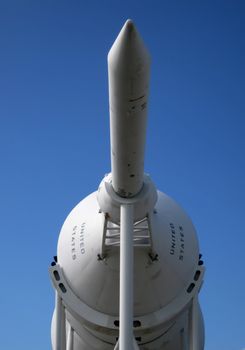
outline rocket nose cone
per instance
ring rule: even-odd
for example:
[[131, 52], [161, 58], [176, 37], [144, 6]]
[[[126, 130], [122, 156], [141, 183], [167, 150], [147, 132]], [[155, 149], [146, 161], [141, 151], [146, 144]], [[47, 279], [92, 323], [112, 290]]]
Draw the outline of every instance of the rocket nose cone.
[[136, 27], [131, 19], [128, 19], [124, 24], [120, 31], [118, 36], [117, 39], [124, 40], [129, 40], [133, 33], [137, 33]]
[[135, 30], [135, 27], [133, 21], [130, 19], [128, 19], [125, 23], [122, 29], [123, 30], [129, 34]]
[[147, 50], [132, 20], [128, 19], [125, 23], [115, 41], [109, 52], [108, 56], [108, 60], [109, 64], [116, 65], [125, 63], [129, 63], [133, 64], [134, 60], [140, 57], [144, 60], [145, 58], [149, 62], [149, 55]]

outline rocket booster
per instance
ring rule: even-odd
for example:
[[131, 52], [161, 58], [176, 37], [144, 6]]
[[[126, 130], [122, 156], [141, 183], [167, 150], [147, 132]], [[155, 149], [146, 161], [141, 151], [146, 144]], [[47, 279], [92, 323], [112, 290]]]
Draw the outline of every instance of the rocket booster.
[[108, 55], [109, 94], [110, 116], [111, 159], [112, 177], [112, 185], [114, 190], [119, 196], [128, 198], [134, 196], [139, 193], [143, 186], [144, 168], [144, 153], [146, 133], [148, 97], [150, 65], [150, 56], [132, 21], [127, 20], [112, 47]]

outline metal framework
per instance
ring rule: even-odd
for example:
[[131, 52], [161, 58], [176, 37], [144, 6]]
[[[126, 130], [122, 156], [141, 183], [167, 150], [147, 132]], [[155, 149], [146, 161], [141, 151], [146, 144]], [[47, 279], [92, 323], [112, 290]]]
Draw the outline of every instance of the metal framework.
[[[153, 247], [153, 243], [151, 225], [151, 216], [149, 213], [147, 216], [140, 220], [133, 223], [133, 246], [135, 247], [148, 249], [150, 256], [153, 258], [157, 256], [155, 252]], [[111, 249], [116, 248], [114, 247], [120, 248], [120, 240], [121, 224], [116, 224], [110, 221], [109, 217], [106, 213], [104, 216], [103, 234], [102, 243], [102, 250], [100, 256], [101, 259], [103, 259], [110, 253]]]

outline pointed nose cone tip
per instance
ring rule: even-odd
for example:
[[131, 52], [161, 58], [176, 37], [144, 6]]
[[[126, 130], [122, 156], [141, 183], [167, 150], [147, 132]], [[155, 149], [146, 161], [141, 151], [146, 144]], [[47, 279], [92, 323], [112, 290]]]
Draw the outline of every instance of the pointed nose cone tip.
[[123, 26], [121, 30], [111, 48], [108, 54], [108, 62], [112, 63], [112, 62], [116, 63], [119, 59], [120, 63], [121, 61], [118, 57], [124, 57], [131, 58], [131, 60], [134, 60], [134, 57], [143, 56], [149, 61], [149, 54], [132, 20], [128, 19]]
[[136, 29], [134, 24], [132, 20], [130, 19], [128, 19], [125, 23], [122, 29], [123, 32], [123, 30], [128, 34], [132, 33], [135, 29]]
[[128, 19], [124, 24], [120, 31], [116, 40], [117, 41], [119, 37], [122, 40], [128, 40], [133, 32], [137, 32], [136, 28], [132, 20], [130, 19]]

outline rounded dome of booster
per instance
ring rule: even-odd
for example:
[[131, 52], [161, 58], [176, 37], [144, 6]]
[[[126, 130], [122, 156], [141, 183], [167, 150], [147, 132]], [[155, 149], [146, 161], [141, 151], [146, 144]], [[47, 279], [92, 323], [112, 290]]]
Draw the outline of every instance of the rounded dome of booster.
[[[135, 247], [134, 252], [134, 316], [142, 316], [156, 311], [165, 306], [177, 297], [183, 290], [187, 289], [195, 273], [199, 257], [199, 250], [195, 230], [191, 221], [179, 205], [164, 193], [158, 191], [158, 198], [151, 221], [151, 230], [154, 249], [158, 257], [154, 262], [149, 255], [149, 250], [141, 247]], [[119, 312], [119, 251], [118, 247], [113, 248], [107, 256], [102, 260], [97, 257], [101, 254], [105, 215], [100, 212], [95, 192], [83, 200], [71, 211], [63, 225], [58, 242], [58, 262], [62, 269], [67, 282], [74, 293], [80, 300], [95, 310], [113, 316], [118, 316]]]

